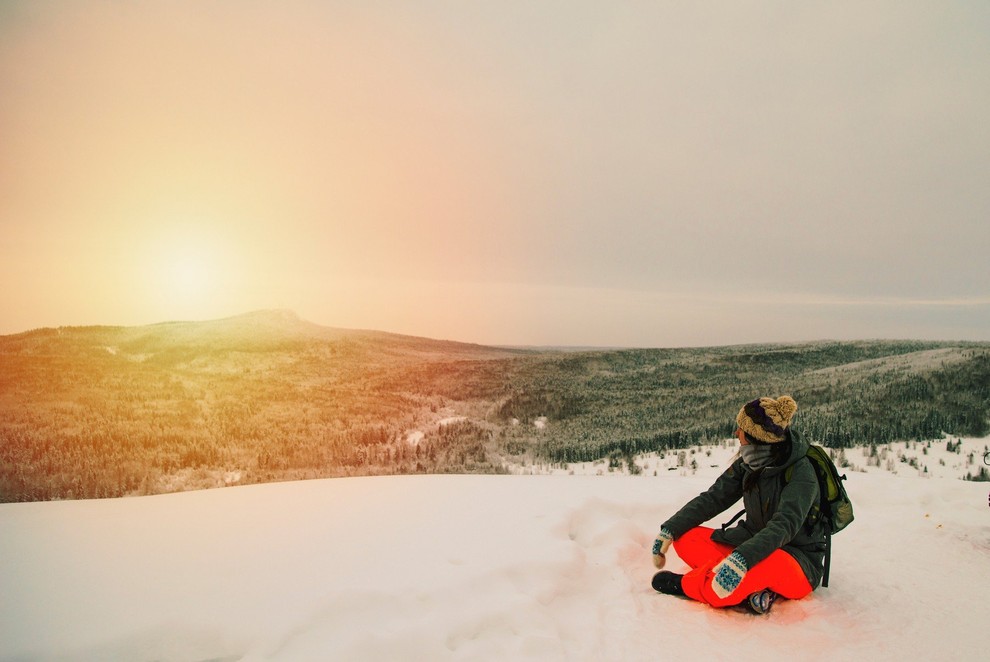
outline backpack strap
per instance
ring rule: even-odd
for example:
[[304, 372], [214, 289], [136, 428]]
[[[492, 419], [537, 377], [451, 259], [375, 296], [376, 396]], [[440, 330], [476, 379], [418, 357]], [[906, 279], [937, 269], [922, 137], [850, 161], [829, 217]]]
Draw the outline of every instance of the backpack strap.
[[831, 550], [831, 534], [826, 531], [826, 545], [824, 561], [824, 572], [823, 576], [822, 587], [828, 588], [830, 564]]

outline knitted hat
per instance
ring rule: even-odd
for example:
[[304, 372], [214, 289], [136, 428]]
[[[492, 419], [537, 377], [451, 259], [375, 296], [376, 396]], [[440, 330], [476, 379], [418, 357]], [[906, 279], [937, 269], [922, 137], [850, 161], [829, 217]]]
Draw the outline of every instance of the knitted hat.
[[797, 409], [797, 404], [791, 396], [785, 395], [775, 400], [768, 397], [763, 397], [748, 403], [742, 407], [737, 416], [736, 421], [740, 429], [757, 440], [767, 443], [775, 443], [785, 440], [785, 430], [790, 424], [793, 416]]

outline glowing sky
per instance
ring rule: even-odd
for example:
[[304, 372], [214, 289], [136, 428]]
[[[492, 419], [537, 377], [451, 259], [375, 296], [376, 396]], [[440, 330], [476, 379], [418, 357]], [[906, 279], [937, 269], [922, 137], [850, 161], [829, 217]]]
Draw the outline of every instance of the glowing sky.
[[316, 323], [486, 343], [618, 346], [675, 346], [831, 338], [990, 339], [990, 4], [983, 2], [618, 2], [560, 1], [60, 2], [6, 2], [0, 8], [0, 334], [57, 325], [128, 324], [223, 317], [261, 308], [288, 308]]

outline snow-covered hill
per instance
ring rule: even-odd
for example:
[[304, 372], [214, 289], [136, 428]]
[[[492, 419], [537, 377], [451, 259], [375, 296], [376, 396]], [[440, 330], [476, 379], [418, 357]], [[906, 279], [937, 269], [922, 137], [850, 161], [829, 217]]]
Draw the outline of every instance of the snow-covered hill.
[[708, 485], [729, 446], [695, 475], [648, 468], [640, 475], [422, 476], [341, 479], [263, 485], [128, 499], [0, 505], [0, 660], [440, 660], [875, 659], [985, 659], [987, 647], [982, 629], [990, 616], [990, 513], [986, 484], [947, 478], [849, 472], [848, 487], [857, 508], [855, 524], [835, 538], [831, 584], [803, 601], [779, 602], [765, 618], [710, 607], [653, 592], [649, 548], [660, 521]]

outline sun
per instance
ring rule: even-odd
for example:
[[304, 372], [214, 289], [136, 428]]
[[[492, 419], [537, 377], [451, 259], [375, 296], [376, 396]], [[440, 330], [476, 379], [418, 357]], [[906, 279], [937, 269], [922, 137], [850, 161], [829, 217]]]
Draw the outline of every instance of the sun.
[[175, 256], [166, 268], [166, 277], [168, 289], [174, 297], [182, 299], [194, 299], [213, 289], [217, 277], [212, 271], [208, 258], [204, 255], [192, 252], [184, 255]]
[[158, 270], [157, 296], [161, 297], [161, 303], [182, 311], [196, 312], [215, 303], [221, 295], [221, 281], [223, 273], [222, 256], [205, 245], [186, 245], [161, 255]]
[[158, 233], [151, 248], [147, 267], [150, 279], [147, 295], [165, 318], [208, 318], [221, 314], [227, 310], [232, 287], [236, 280], [235, 258], [232, 254], [232, 243], [206, 223], [177, 223], [163, 224], [163, 231]]

